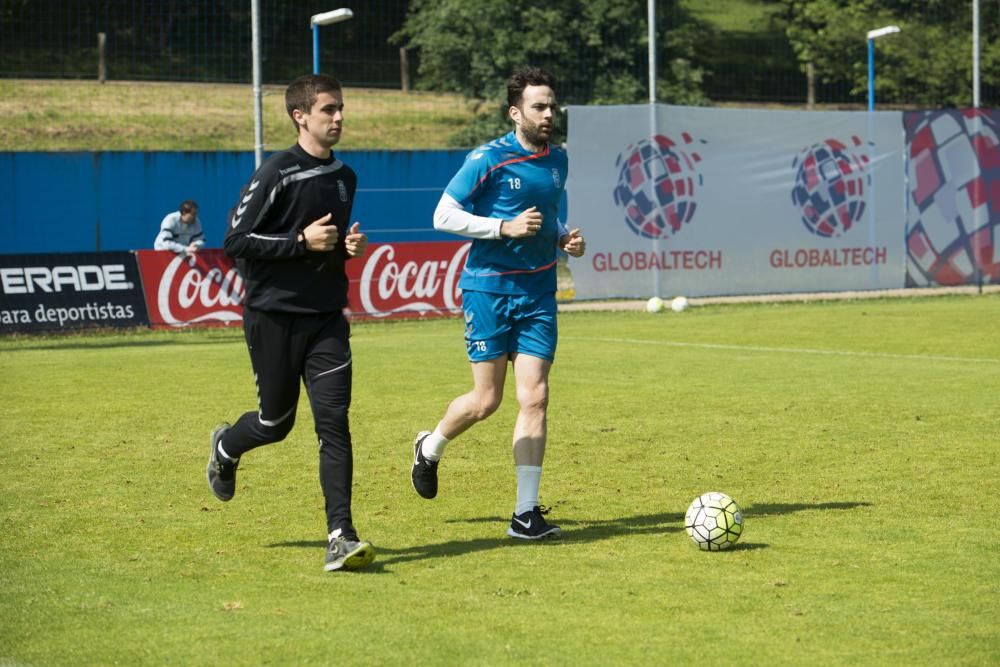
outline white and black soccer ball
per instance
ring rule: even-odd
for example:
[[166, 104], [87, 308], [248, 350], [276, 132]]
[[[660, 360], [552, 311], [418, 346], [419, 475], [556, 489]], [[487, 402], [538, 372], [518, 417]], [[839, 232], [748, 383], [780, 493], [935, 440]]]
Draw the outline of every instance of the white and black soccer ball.
[[685, 517], [685, 528], [689, 536], [704, 551], [718, 551], [728, 549], [738, 541], [743, 531], [743, 519], [741, 510], [735, 501], [724, 492], [708, 492], [695, 499], [688, 508]]

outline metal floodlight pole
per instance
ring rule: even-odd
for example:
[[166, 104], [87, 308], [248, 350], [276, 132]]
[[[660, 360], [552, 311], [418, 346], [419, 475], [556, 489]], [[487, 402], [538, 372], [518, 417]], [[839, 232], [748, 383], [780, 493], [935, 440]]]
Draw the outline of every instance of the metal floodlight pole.
[[892, 25], [868, 31], [867, 36], [868, 58], [868, 110], [873, 112], [875, 103], [875, 93], [874, 82], [875, 78], [874, 59], [874, 40], [883, 36], [900, 32], [900, 27], [893, 25]]
[[[656, 103], [657, 99], [656, 14], [655, 0], [647, 0], [648, 69], [649, 101], [648, 105], [649, 127], [649, 135], [650, 141], [655, 142], [658, 133], [657, 120], [657, 110]], [[661, 273], [658, 265], [652, 272], [653, 283], [652, 288], [652, 295], [657, 296], [661, 295], [660, 281]], [[656, 196], [653, 190], [653, 178], [646, 181], [650, 189], [649, 196], [651, 201], [657, 201]], [[659, 239], [653, 238], [652, 245], [654, 253], [658, 253], [659, 247]]]
[[260, 34], [259, 25], [260, 21], [259, 0], [252, 0], [251, 5], [252, 39], [252, 82], [254, 102], [254, 125], [255, 147], [255, 168], [261, 165], [263, 158], [263, 137], [261, 75]]
[[[977, 111], [981, 105], [980, 92], [980, 29], [979, 0], [973, 0], [973, 51], [972, 55], [973, 77], [973, 106]], [[982, 254], [983, 234], [977, 233], [973, 236], [976, 259], [976, 277], [979, 295], [983, 293], [984, 274], [982, 264]], [[979, 202], [983, 201], [982, 192], [982, 158], [976, 150], [978, 178], [974, 179], [972, 186], [974, 199]], [[973, 209], [973, 225], [976, 230], [984, 229], [982, 215], [985, 211], [985, 205], [981, 205]], [[977, 112], [973, 119], [973, 128], [975, 136], [979, 136], [982, 132], [982, 118]]]
[[655, 0], [647, 0], [648, 62], [649, 74], [648, 78], [649, 82], [649, 102], [655, 105], [657, 94], [657, 85], [656, 40], [656, 21]]
[[347, 8], [342, 8], [314, 15], [310, 19], [310, 23], [312, 31], [313, 53], [313, 74], [319, 74], [320, 70], [319, 27], [348, 20], [354, 16], [353, 11]]
[[981, 103], [980, 94], [980, 31], [979, 0], [973, 0], [973, 51], [972, 55], [973, 59], [973, 107], [978, 109]]

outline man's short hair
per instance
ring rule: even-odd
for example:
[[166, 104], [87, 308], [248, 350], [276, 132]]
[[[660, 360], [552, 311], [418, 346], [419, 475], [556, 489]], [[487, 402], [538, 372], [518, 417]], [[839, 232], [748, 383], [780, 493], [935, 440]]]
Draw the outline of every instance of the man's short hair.
[[180, 203], [179, 210], [180, 214], [185, 214], [197, 211], [198, 207], [197, 203], [192, 200], [186, 200]]
[[308, 74], [296, 78], [288, 86], [285, 93], [285, 100], [286, 110], [298, 132], [298, 125], [295, 121], [293, 111], [297, 109], [308, 114], [320, 93], [332, 93], [342, 91], [342, 86], [338, 80], [330, 76], [322, 74]]
[[542, 68], [530, 66], [523, 66], [516, 69], [512, 74], [507, 84], [507, 91], [508, 107], [519, 107], [522, 101], [524, 90], [530, 85], [545, 85], [555, 91], [556, 84], [555, 79], [551, 74]]

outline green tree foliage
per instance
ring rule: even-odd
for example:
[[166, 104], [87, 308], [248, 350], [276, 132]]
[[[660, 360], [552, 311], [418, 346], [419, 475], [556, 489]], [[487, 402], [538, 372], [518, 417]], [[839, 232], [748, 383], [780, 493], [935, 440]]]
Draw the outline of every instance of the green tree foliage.
[[[876, 41], [876, 98], [927, 107], [954, 105], [969, 106], [972, 101], [972, 60], [971, 55], [972, 9], [969, 0], [782, 0], [785, 6], [786, 32], [804, 70], [810, 61], [815, 67], [816, 75], [825, 82], [847, 82], [854, 94], [863, 95], [867, 89], [867, 46], [865, 36], [868, 30], [888, 25], [900, 25], [902, 32]], [[980, 24], [982, 48], [981, 76], [983, 85], [997, 86], [1000, 81], [1000, 1], [981, 0]]]
[[[419, 61], [417, 85], [425, 89], [458, 92], [480, 104], [480, 119], [453, 139], [460, 144], [476, 143], [508, 128], [505, 110], [505, 82], [513, 68], [526, 63], [548, 68], [558, 79], [560, 100], [565, 103], [637, 103], [648, 99], [648, 52], [646, 0], [554, 0], [544, 5], [524, 0], [413, 0], [403, 29], [394, 36], [394, 41], [416, 50]], [[658, 21], [658, 97], [663, 101], [679, 104], [702, 104], [708, 102], [701, 90], [703, 71], [694, 64], [695, 43], [708, 27], [688, 16], [675, 0], [658, 0], [657, 14], [672, 17], [668, 31], [666, 21]]]

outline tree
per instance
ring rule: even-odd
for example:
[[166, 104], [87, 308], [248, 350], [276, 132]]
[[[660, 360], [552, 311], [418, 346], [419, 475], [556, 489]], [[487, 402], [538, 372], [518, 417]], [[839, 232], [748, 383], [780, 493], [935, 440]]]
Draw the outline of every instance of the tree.
[[[426, 89], [458, 92], [478, 105], [481, 112], [478, 122], [453, 139], [460, 144], [476, 143], [508, 128], [505, 110], [505, 81], [514, 67], [526, 63], [545, 67], [557, 78], [562, 103], [633, 103], [646, 101], [648, 76], [646, 4], [643, 0], [554, 0], [542, 5], [526, 0], [413, 0], [404, 27], [393, 37], [394, 41], [416, 50], [419, 61], [417, 86]], [[658, 0], [658, 16], [671, 17], [671, 21], [658, 21], [659, 98], [673, 103], [696, 104], [707, 102], [701, 91], [702, 71], [693, 64], [694, 45], [705, 25], [695, 22], [675, 0]]]
[[[782, 0], [786, 7], [787, 33], [804, 71], [812, 63], [818, 76], [825, 82], [847, 82], [854, 94], [863, 95], [867, 89], [867, 48], [865, 36], [868, 30], [886, 25], [899, 25], [902, 33], [877, 41], [876, 95], [900, 103], [928, 106], [971, 105], [971, 2], [954, 0]], [[984, 85], [1000, 85], [1000, 73], [994, 65], [1000, 57], [1000, 1], [981, 0], [982, 75]]]

